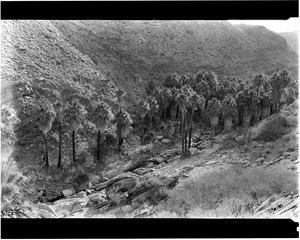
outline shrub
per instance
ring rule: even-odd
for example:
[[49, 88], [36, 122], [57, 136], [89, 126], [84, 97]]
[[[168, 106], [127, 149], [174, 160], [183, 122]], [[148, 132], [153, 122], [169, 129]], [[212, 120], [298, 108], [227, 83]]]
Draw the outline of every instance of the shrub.
[[[298, 192], [297, 176], [281, 169], [280, 167], [276, 166], [266, 169], [259, 168], [245, 169], [232, 167], [220, 172], [207, 173], [200, 178], [187, 182], [179, 189], [174, 189], [168, 192], [169, 199], [164, 204], [164, 211], [174, 212], [179, 216], [183, 217], [198, 208], [197, 212], [217, 210], [218, 208], [218, 215], [224, 211], [225, 217], [228, 211], [235, 216], [247, 213], [250, 214], [254, 206], [262, 200], [275, 194], [293, 194]], [[210, 212], [210, 215], [217, 214], [216, 212]]]
[[23, 194], [22, 193], [22, 186], [29, 180], [24, 176], [22, 175], [20, 171], [19, 171], [15, 162], [12, 158], [7, 158], [9, 159], [5, 160], [2, 159], [1, 164], [1, 200], [2, 204], [1, 205], [1, 210], [3, 210], [7, 208], [10, 208], [13, 204], [21, 202]]
[[285, 117], [281, 116], [279, 116], [265, 123], [262, 127], [260, 131], [256, 137], [255, 140], [267, 142], [274, 141], [278, 139], [284, 135], [287, 134], [289, 129], [290, 125]]

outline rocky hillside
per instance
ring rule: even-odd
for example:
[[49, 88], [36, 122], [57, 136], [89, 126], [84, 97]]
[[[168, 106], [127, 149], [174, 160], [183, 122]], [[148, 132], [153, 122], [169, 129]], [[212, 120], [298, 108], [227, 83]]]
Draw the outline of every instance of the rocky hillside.
[[76, 89], [80, 86], [89, 85], [90, 90], [107, 96], [113, 94], [114, 83], [128, 92], [134, 99], [143, 93], [144, 83], [152, 79], [161, 82], [166, 74], [174, 72], [182, 73], [189, 72], [196, 72], [200, 69], [215, 71], [219, 75], [232, 75], [246, 77], [258, 72], [271, 73], [279, 67], [284, 67], [292, 72], [295, 78], [297, 74], [297, 55], [290, 50], [285, 39], [263, 27], [242, 25], [232, 25], [226, 21], [84, 21], [3, 21], [2, 26], [2, 84], [2, 94], [4, 101], [12, 97], [5, 88], [18, 81], [34, 81], [38, 84], [49, 87], [55, 87], [61, 94], [64, 89]]
[[285, 32], [277, 34], [285, 38], [287, 42], [287, 43], [291, 48], [292, 50], [298, 54], [298, 32], [296, 31], [294, 32]]
[[195, 72], [200, 69], [213, 70], [219, 75], [233, 75], [245, 77], [257, 72], [270, 73], [278, 67], [284, 67], [291, 71], [293, 75], [297, 76], [297, 55], [289, 50], [286, 40], [282, 37], [264, 27], [257, 26], [233, 25], [226, 21], [53, 21], [51, 22], [68, 42], [77, 49], [88, 56], [108, 78], [134, 95], [141, 93], [140, 89], [147, 80], [152, 79], [161, 82], [165, 74], [176, 72], [180, 73]]

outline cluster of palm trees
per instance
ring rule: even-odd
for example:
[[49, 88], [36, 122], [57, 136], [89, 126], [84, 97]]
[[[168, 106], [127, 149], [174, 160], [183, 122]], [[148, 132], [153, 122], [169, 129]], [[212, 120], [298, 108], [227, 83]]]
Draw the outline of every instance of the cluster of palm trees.
[[[281, 70], [270, 76], [262, 74], [255, 74], [252, 78], [244, 80], [234, 77], [218, 77], [214, 72], [201, 70], [195, 74], [170, 74], [165, 80], [161, 88], [150, 81], [146, 88], [147, 95], [145, 99], [140, 100], [135, 108], [134, 114], [135, 124], [141, 128], [140, 136], [144, 136], [144, 123], [146, 119], [149, 123], [149, 128], [153, 129], [153, 124], [157, 118], [165, 122], [170, 119], [174, 124], [174, 136], [177, 136], [178, 129], [181, 134], [183, 156], [188, 155], [191, 144], [191, 138], [196, 116], [200, 116], [209, 121], [215, 132], [220, 125], [220, 118], [224, 123], [224, 131], [230, 131], [233, 126], [250, 126], [274, 113], [278, 112], [282, 105], [292, 103], [297, 95], [297, 83], [286, 70]], [[107, 128], [110, 123], [115, 125], [118, 138], [118, 150], [120, 150], [124, 139], [128, 134], [133, 121], [130, 114], [122, 105], [124, 93], [121, 89], [116, 92], [118, 103], [118, 108], [115, 112], [102, 100], [93, 101], [89, 116], [87, 109], [77, 98], [67, 103], [59, 99], [53, 104], [42, 96], [36, 105], [37, 125], [43, 134], [45, 143], [45, 153], [44, 157], [46, 166], [49, 166], [47, 135], [55, 120], [58, 124], [58, 168], [62, 168], [62, 140], [63, 132], [72, 132], [73, 162], [76, 162], [76, 147], [75, 140], [76, 132], [87, 119], [97, 127], [97, 161], [100, 162], [100, 143], [101, 135]]]
[[[49, 164], [47, 134], [52, 127], [54, 121], [57, 121], [58, 125], [58, 133], [59, 137], [58, 142], [58, 160], [57, 167], [62, 168], [62, 137], [64, 131], [70, 131], [72, 134], [72, 144], [73, 162], [76, 163], [76, 131], [81, 127], [89, 114], [83, 104], [79, 100], [75, 98], [69, 102], [65, 103], [61, 99], [57, 99], [55, 103], [53, 104], [44, 97], [41, 97], [36, 105], [36, 109], [35, 113], [37, 118], [36, 121], [38, 127], [44, 135], [45, 147], [44, 156], [46, 167], [50, 166]], [[119, 108], [115, 115], [109, 105], [103, 101], [99, 100], [92, 103], [92, 113], [88, 120], [95, 124], [97, 131], [97, 161], [100, 162], [100, 151], [101, 153], [100, 144], [101, 134], [108, 128], [109, 123], [116, 124], [116, 129], [119, 140], [118, 150], [121, 150], [121, 146], [124, 138], [128, 133], [129, 126], [132, 124], [131, 118], [127, 111], [121, 106], [121, 99], [124, 92], [118, 91]]]
[[[247, 127], [279, 111], [280, 107], [284, 104], [292, 103], [296, 99], [297, 93], [297, 83], [286, 70], [281, 70], [270, 76], [263, 74], [255, 74], [252, 78], [244, 80], [236, 77], [218, 77], [214, 72], [201, 70], [195, 74], [188, 73], [186, 74], [171, 74], [165, 80], [162, 87], [155, 87], [155, 83], [151, 82], [146, 86], [147, 99], [140, 101], [139, 106], [144, 111], [139, 111], [143, 117], [151, 115], [150, 121], [153, 117], [153, 113], [160, 115], [162, 120], [166, 121], [168, 113], [171, 121], [175, 121], [175, 136], [179, 122], [182, 139], [182, 154], [185, 155], [189, 153], [189, 149], [191, 145], [191, 138], [193, 126], [193, 121], [196, 111], [209, 120], [209, 121], [215, 132], [220, 125], [220, 118], [224, 123], [224, 131], [230, 131], [233, 125]], [[150, 103], [156, 101], [159, 107], [151, 108]]]

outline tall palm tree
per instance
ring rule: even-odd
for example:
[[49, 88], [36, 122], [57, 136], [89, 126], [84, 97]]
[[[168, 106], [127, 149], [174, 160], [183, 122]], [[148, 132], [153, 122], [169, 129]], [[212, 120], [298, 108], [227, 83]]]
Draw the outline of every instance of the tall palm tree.
[[104, 102], [102, 101], [98, 101], [93, 105], [93, 109], [94, 113], [92, 117], [93, 117], [93, 122], [94, 122], [96, 126], [98, 131], [97, 138], [97, 160], [99, 163], [100, 159], [100, 144], [101, 132], [104, 132], [106, 129], [108, 125], [108, 124], [113, 118], [114, 117], [110, 107]]
[[85, 119], [87, 113], [84, 107], [79, 101], [78, 99], [73, 99], [68, 105], [65, 112], [65, 122], [69, 125], [72, 132], [72, 136], [73, 156], [73, 161], [75, 164], [76, 160], [76, 151], [75, 136], [76, 132], [80, 126], [81, 126]]
[[114, 118], [113, 123], [116, 124], [117, 128], [118, 144], [118, 151], [121, 151], [121, 147], [123, 143], [124, 138], [128, 135], [130, 126], [133, 122], [132, 123], [132, 119], [128, 112], [124, 109], [121, 108], [117, 113]]
[[284, 87], [285, 88], [291, 83], [292, 79], [289, 72], [285, 70], [280, 70], [272, 75], [270, 79], [270, 81], [272, 88], [273, 105], [272, 108], [273, 113], [274, 113], [278, 112], [279, 108], [279, 104]]
[[227, 94], [223, 100], [221, 102], [221, 113], [225, 121], [225, 131], [229, 131], [231, 130], [233, 117], [236, 115], [237, 111], [237, 105], [235, 99], [231, 94]]
[[213, 98], [207, 102], [207, 108], [205, 110], [207, 115], [214, 130], [214, 134], [216, 133], [216, 129], [218, 125], [219, 120], [219, 116], [221, 109], [221, 103], [217, 98]]
[[59, 145], [58, 162], [57, 167], [60, 168], [62, 167], [62, 125], [64, 121], [65, 111], [66, 109], [62, 101], [63, 100], [57, 100], [56, 105], [55, 103], [56, 113], [56, 117], [58, 122], [59, 140]]
[[193, 90], [188, 100], [190, 105], [191, 113], [189, 127], [189, 133], [188, 150], [191, 146], [191, 140], [193, 128], [193, 119], [195, 110], [200, 109], [198, 110], [203, 111], [205, 106], [205, 98], [201, 95], [200, 95], [195, 92]]
[[46, 162], [46, 167], [49, 167], [48, 147], [47, 136], [47, 134], [51, 128], [56, 115], [53, 106], [47, 99], [43, 98], [41, 98], [39, 103], [38, 104], [36, 115], [37, 117], [37, 121], [36, 123], [39, 129], [43, 132], [44, 138], [45, 149], [44, 158]]

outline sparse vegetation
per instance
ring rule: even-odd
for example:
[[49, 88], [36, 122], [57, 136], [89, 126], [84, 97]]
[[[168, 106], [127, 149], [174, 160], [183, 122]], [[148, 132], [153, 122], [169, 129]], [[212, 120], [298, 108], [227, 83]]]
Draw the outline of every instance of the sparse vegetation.
[[[226, 216], [239, 217], [252, 216], [254, 208], [267, 198], [286, 195], [293, 196], [298, 193], [296, 169], [297, 147], [294, 130], [297, 125], [295, 110], [299, 108], [295, 103], [298, 95], [295, 63], [296, 56], [286, 48], [286, 42], [269, 31], [241, 26], [233, 27], [227, 22], [195, 22], [103, 21], [7, 21], [3, 21], [1, 76], [4, 81], [1, 127], [2, 152], [1, 167], [1, 198], [4, 215], [20, 203], [31, 217], [74, 217], [79, 210], [82, 217], [115, 215], [141, 211], [142, 206], [146, 208], [142, 216], [152, 216], [152, 209], [156, 209], [155, 217], [219, 217]], [[253, 144], [249, 144], [240, 135], [255, 132], [251, 130], [257, 130]], [[200, 167], [209, 173], [195, 175]], [[231, 47], [227, 42], [234, 42], [234, 55]], [[223, 163], [225, 170], [217, 170]], [[23, 200], [30, 201], [29, 205], [23, 204]]]
[[267, 122], [263, 125], [255, 139], [257, 140], [266, 142], [275, 141], [284, 135], [288, 133], [290, 126], [286, 118], [282, 116], [277, 116], [277, 117]]
[[170, 212], [174, 212], [180, 217], [184, 217], [187, 215], [197, 216], [201, 217], [201, 214], [194, 214], [198, 211], [199, 213], [204, 212], [205, 218], [205, 211], [215, 211], [220, 213], [219, 217], [223, 217], [238, 216], [243, 213], [251, 214], [251, 206], [258, 205], [258, 203], [275, 194], [295, 194], [298, 190], [297, 179], [297, 175], [282, 171], [278, 166], [267, 169], [257, 168], [247, 169], [231, 168], [218, 172], [209, 173], [197, 179], [191, 181], [185, 184], [179, 189], [174, 189], [168, 193], [169, 198], [164, 205], [164, 211]]

